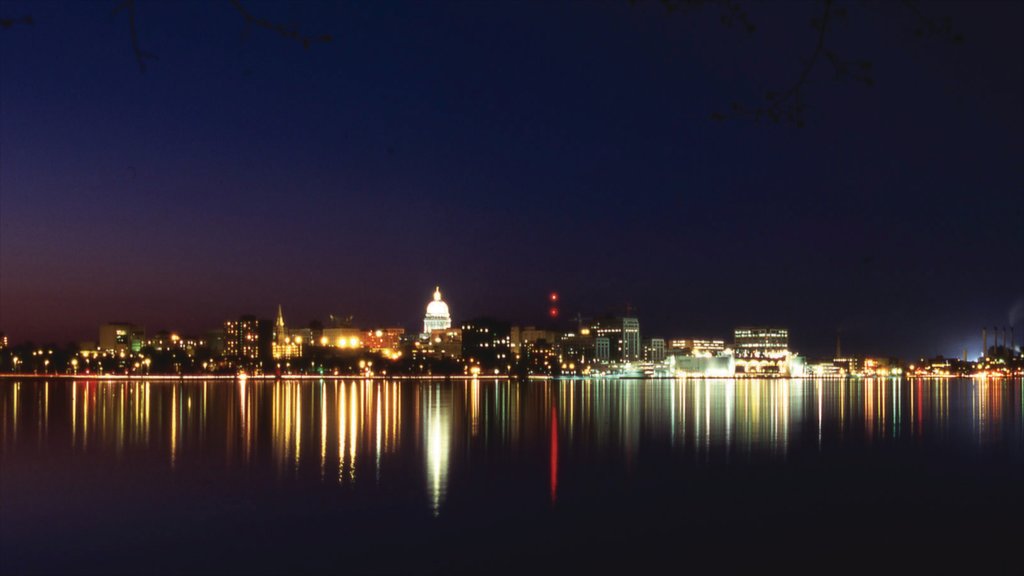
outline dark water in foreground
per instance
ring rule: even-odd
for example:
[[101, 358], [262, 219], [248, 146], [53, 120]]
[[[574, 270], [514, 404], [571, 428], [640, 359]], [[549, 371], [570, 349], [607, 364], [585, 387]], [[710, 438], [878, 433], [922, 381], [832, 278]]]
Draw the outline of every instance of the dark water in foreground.
[[228, 572], [246, 573], [351, 572], [746, 572], [920, 572], [925, 570], [1020, 573], [1024, 555], [1024, 399], [1020, 380], [689, 381], [441, 382], [416, 381], [132, 382], [0, 379], [0, 571], [5, 573]]

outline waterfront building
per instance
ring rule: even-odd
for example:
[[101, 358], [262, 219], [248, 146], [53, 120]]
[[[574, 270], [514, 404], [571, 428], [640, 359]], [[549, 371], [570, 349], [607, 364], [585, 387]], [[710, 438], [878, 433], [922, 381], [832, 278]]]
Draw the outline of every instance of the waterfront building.
[[137, 352], [141, 350], [144, 338], [144, 330], [130, 323], [120, 322], [112, 322], [99, 326], [99, 348], [104, 351], [129, 352]]
[[388, 355], [392, 355], [400, 350], [402, 338], [405, 333], [405, 328], [380, 328], [364, 332], [362, 336], [364, 346], [371, 352], [379, 352]]
[[428, 338], [419, 337], [412, 342], [412, 352], [414, 360], [422, 358], [437, 360], [459, 360], [462, 356], [462, 348], [463, 344], [461, 328], [456, 327], [452, 328], [433, 330]]
[[268, 334], [266, 322], [262, 321], [251, 315], [245, 315], [236, 320], [229, 320], [224, 323], [224, 356], [232, 365], [239, 366], [250, 365], [261, 360], [266, 357], [265, 349], [269, 348], [270, 333]]
[[303, 336], [298, 334], [293, 335], [289, 333], [284, 320], [281, 306], [279, 305], [272, 341], [272, 357], [276, 360], [297, 358], [301, 357], [304, 340]]
[[672, 349], [688, 351], [693, 355], [709, 355], [714, 356], [722, 353], [726, 350], [725, 341], [720, 339], [685, 338], [683, 339], [672, 339], [669, 343], [668, 347]]
[[355, 350], [362, 349], [364, 345], [363, 340], [364, 332], [357, 328], [350, 326], [340, 326], [338, 327], [326, 327], [322, 329], [319, 343], [321, 346], [342, 349]]
[[779, 359], [789, 355], [788, 329], [769, 327], [742, 327], [734, 329], [734, 351], [737, 358], [756, 359]]
[[717, 377], [726, 378], [733, 377], [736, 372], [736, 359], [731, 355], [712, 356], [708, 355], [694, 355], [682, 350], [668, 350], [666, 364], [670, 374], [678, 376], [707, 377]]
[[640, 360], [642, 353], [639, 324], [638, 319], [630, 317], [604, 318], [595, 322], [591, 329], [595, 336], [596, 347], [604, 346], [600, 342], [601, 337], [607, 339], [607, 358], [604, 357], [603, 348], [596, 355], [597, 359], [612, 362], [628, 362]]
[[595, 356], [595, 339], [589, 327], [581, 327], [576, 330], [565, 332], [557, 336], [557, 348], [561, 361], [581, 367], [591, 362]]
[[[190, 357], [195, 355], [196, 350], [207, 347], [208, 343], [206, 339], [193, 337], [183, 337], [177, 333], [161, 330], [151, 337], [146, 338], [143, 342], [143, 347], [152, 349], [158, 352], [171, 351], [183, 351]], [[89, 349], [84, 346], [83, 349]]]
[[789, 351], [788, 330], [784, 328], [772, 327], [741, 327], [734, 330], [734, 351], [737, 373], [751, 375], [776, 375], [800, 377], [806, 372], [806, 362], [804, 358]]
[[644, 341], [644, 360], [648, 362], [658, 363], [664, 361], [666, 358], [666, 343], [664, 339], [658, 338], [651, 338]]
[[504, 372], [510, 371], [513, 361], [511, 350], [511, 329], [508, 323], [488, 318], [479, 318], [464, 322], [460, 326], [462, 334], [462, 356], [468, 366], [477, 366], [486, 371], [497, 370]]
[[513, 357], [517, 360], [527, 360], [535, 348], [541, 347], [552, 351], [557, 344], [559, 335], [556, 331], [552, 330], [540, 329], [533, 326], [512, 326], [510, 330], [510, 346]]
[[451, 318], [448, 305], [442, 299], [440, 290], [438, 285], [435, 289], [432, 299], [427, 306], [423, 324], [423, 335], [428, 336], [435, 330], [444, 330], [451, 327]]

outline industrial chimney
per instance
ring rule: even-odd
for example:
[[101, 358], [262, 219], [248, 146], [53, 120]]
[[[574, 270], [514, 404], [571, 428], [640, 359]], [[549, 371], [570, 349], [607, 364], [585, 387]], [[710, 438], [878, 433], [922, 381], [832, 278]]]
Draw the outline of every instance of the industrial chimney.
[[985, 357], [987, 354], [987, 330], [983, 326], [982, 331], [982, 347], [981, 358]]

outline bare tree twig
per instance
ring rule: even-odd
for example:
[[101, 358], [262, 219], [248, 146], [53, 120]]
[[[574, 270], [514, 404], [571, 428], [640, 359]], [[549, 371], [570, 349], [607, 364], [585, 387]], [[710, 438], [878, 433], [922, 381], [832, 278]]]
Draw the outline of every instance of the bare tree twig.
[[0, 29], [9, 29], [16, 25], [34, 25], [34, 21], [31, 15], [25, 15], [25, 16], [13, 18], [4, 17], [0, 17]]
[[[836, 17], [843, 18], [846, 14], [845, 8], [836, 5], [835, 0], [824, 0], [822, 16], [811, 19], [811, 24], [818, 32], [814, 47], [794, 83], [780, 95], [772, 91], [766, 94], [767, 105], [748, 109], [737, 103], [732, 104], [732, 117], [752, 117], [755, 121], [765, 117], [775, 122], [783, 120], [802, 128], [804, 124], [804, 113], [806, 109], [802, 92], [809, 79], [811, 74], [823, 56], [831, 64], [837, 79], [850, 78], [869, 87], [875, 83], [872, 74], [872, 63], [868, 61], [851, 61], [844, 59], [826, 47], [826, 38], [830, 25]], [[731, 116], [715, 112], [711, 117], [716, 120], [724, 120]]]
[[145, 59], [158, 59], [154, 54], [146, 52], [141, 49], [139, 44], [136, 23], [136, 9], [135, 0], [125, 0], [114, 9], [114, 14], [123, 10], [128, 12], [130, 34], [132, 49], [138, 63], [141, 73], [145, 73], [146, 69]]
[[902, 4], [917, 18], [919, 25], [914, 32], [916, 36], [924, 36], [925, 34], [942, 36], [954, 44], [961, 44], [965, 41], [963, 35], [954, 31], [951, 20], [947, 17], [941, 18], [937, 20], [927, 15], [920, 9], [916, 0], [902, 0]]
[[238, 11], [247, 24], [258, 26], [265, 29], [276, 32], [283, 37], [300, 43], [303, 47], [308, 49], [313, 43], [328, 43], [333, 39], [331, 35], [325, 34], [318, 36], [313, 36], [302, 34], [293, 26], [291, 27], [275, 23], [263, 18], [255, 16], [251, 13], [242, 5], [241, 0], [229, 0], [231, 5]]

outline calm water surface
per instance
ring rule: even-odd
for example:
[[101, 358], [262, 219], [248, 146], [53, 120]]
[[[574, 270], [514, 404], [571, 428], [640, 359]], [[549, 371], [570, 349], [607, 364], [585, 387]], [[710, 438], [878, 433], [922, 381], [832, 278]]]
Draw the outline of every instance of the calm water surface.
[[1024, 536], [1024, 399], [1020, 380], [708, 381], [695, 380], [459, 381], [454, 382], [345, 380], [254, 382], [205, 381], [0, 380], [0, 568], [4, 573], [281, 572], [742, 572], [783, 569], [793, 572], [919, 572], [923, 570], [1020, 573]]

